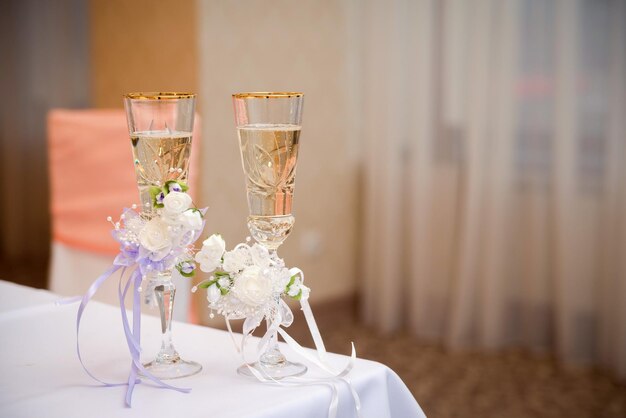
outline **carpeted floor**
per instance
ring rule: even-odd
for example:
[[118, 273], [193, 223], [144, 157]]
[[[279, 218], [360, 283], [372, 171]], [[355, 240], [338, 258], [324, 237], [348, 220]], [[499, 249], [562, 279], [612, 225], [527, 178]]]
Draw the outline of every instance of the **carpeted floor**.
[[[405, 382], [429, 418], [501, 417], [512, 418], [531, 417], [626, 418], [626, 386], [618, 384], [607, 375], [599, 372], [567, 370], [561, 368], [552, 358], [542, 358], [519, 351], [512, 350], [495, 353], [449, 352], [435, 345], [421, 343], [406, 334], [384, 338], [366, 327], [349, 320], [339, 320], [333, 315], [317, 315], [320, 328], [329, 351], [348, 354], [350, 340], [355, 342], [359, 357], [382, 362], [394, 370]], [[289, 332], [304, 344], [312, 347], [312, 342], [303, 326], [303, 318], [297, 318]]]

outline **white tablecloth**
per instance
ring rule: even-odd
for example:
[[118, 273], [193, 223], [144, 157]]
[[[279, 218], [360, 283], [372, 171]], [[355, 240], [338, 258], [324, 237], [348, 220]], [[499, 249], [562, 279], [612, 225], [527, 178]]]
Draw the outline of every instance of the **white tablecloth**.
[[[102, 387], [83, 372], [76, 355], [75, 320], [77, 305], [54, 306], [56, 296], [51, 293], [23, 287], [0, 281], [0, 417], [127, 417], [288, 418], [326, 418], [332, 392], [327, 386], [287, 387], [270, 386], [238, 375], [235, 370], [241, 361], [227, 332], [183, 323], [173, 323], [174, 340], [181, 356], [200, 362], [204, 368], [201, 374], [168, 382], [184, 387], [192, 387], [192, 392], [188, 394], [158, 388], [146, 382], [135, 387], [132, 409], [124, 406], [125, 387]], [[119, 308], [92, 301], [86, 309], [81, 329], [81, 349], [87, 364], [94, 373], [105, 380], [124, 381], [127, 377], [130, 361], [121, 326]], [[362, 401], [362, 418], [409, 418], [425, 416], [405, 385], [393, 371], [379, 363], [359, 359], [349, 376]], [[146, 360], [157, 352], [160, 338], [158, 318], [146, 316], [142, 319], [142, 343]], [[339, 418], [355, 417], [354, 404], [346, 386], [339, 387]], [[348, 357], [332, 354], [329, 359], [338, 365], [346, 363]], [[296, 357], [284, 344], [281, 348], [290, 359]], [[315, 366], [310, 366], [309, 376], [316, 376]]]

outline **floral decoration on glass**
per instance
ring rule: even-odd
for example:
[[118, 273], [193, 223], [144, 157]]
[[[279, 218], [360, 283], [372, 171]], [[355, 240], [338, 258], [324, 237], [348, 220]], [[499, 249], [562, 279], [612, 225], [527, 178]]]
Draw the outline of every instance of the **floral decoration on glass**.
[[239, 244], [231, 251], [225, 251], [225, 243], [219, 234], [214, 234], [203, 242], [202, 249], [195, 254], [195, 259], [200, 265], [200, 270], [213, 274], [209, 279], [202, 282], [195, 288], [207, 288], [207, 297], [212, 318], [214, 310], [230, 319], [247, 319], [249, 326], [257, 327], [264, 317], [270, 317], [274, 314], [276, 301], [284, 295], [299, 300], [308, 298], [310, 289], [303, 284], [300, 274], [291, 272], [277, 255], [258, 243], [251, 245], [243, 243]]
[[[283, 258], [278, 258], [276, 251], [270, 251], [261, 244], [240, 243], [227, 252], [225, 242], [219, 234], [214, 234], [204, 241], [202, 247], [195, 255], [195, 260], [203, 272], [212, 273], [210, 277], [194, 287], [191, 291], [196, 292], [198, 288], [206, 289], [211, 319], [216, 312], [224, 317], [230, 334], [251, 375], [261, 381], [286, 385], [317, 384], [327, 384], [333, 386], [333, 392], [336, 397], [336, 389], [333, 384], [340, 380], [349, 383], [346, 376], [352, 368], [356, 353], [353, 343], [351, 357], [347, 365], [338, 370], [331, 366], [318, 328], [308, 301], [310, 290], [304, 283], [304, 274], [299, 268], [286, 268]], [[273, 361], [263, 362], [263, 356], [282, 356], [277, 345], [276, 333], [281, 335], [292, 350], [320, 368], [328, 377], [307, 379], [291, 375], [280, 376], [280, 368], [272, 369]], [[317, 350], [317, 356], [304, 348], [291, 337], [283, 328], [290, 326], [293, 321], [293, 314], [284, 297], [299, 301]], [[246, 359], [245, 351], [246, 341], [264, 319], [267, 323], [267, 330], [258, 344], [255, 358], [261, 361], [251, 362]], [[240, 344], [236, 344], [230, 320], [243, 319], [243, 336]], [[336, 416], [336, 399], [331, 402], [329, 417]], [[358, 396], [350, 384], [351, 393], [355, 400], [357, 412], [360, 407]]]
[[[77, 350], [82, 366], [91, 377], [107, 386], [127, 385], [126, 403], [130, 407], [134, 385], [144, 377], [162, 387], [188, 393], [190, 389], [176, 387], [163, 382], [167, 377], [161, 372], [171, 370], [172, 365], [181, 373], [196, 373], [202, 369], [199, 364], [181, 359], [173, 345], [171, 335], [171, 319], [175, 289], [171, 281], [172, 270], [177, 269], [183, 277], [192, 277], [196, 274], [195, 250], [193, 245], [204, 229], [206, 208], [199, 209], [194, 206], [190, 195], [186, 193], [188, 187], [183, 181], [168, 181], [161, 187], [151, 186], [152, 205], [147, 212], [139, 212], [136, 204], [124, 210], [117, 222], [110, 217], [106, 218], [114, 227], [112, 237], [120, 243], [120, 253], [114, 258], [113, 266], [99, 277], [82, 297], [77, 317], [77, 332], [85, 308], [100, 286], [118, 270], [122, 270], [118, 292], [125, 336], [132, 358], [131, 372], [127, 382], [119, 383], [103, 382], [88, 370], [82, 360], [77, 340]], [[161, 311], [163, 343], [155, 361], [145, 364], [140, 363], [140, 316], [140, 295], [143, 289], [147, 302], [158, 305]], [[124, 302], [131, 285], [133, 286], [133, 312], [132, 325], [127, 316]], [[130, 277], [124, 281], [124, 274], [127, 269], [132, 269]]]
[[136, 211], [137, 206], [133, 204], [131, 209], [126, 209], [118, 222], [113, 222], [111, 218], [107, 219], [114, 225], [113, 237], [121, 244], [120, 253], [116, 258], [115, 262], [130, 265], [136, 264], [142, 275], [142, 280], [146, 279], [148, 274], [154, 272], [165, 272], [175, 268], [185, 277], [191, 277], [195, 275], [196, 265], [194, 261], [194, 249], [192, 245], [199, 237], [204, 227], [204, 218], [207, 208], [199, 209], [192, 205], [192, 198], [186, 193], [187, 187], [183, 182], [169, 181], [162, 188], [154, 187], [149, 192], [154, 196], [153, 200], [154, 216], [148, 218]]
[[[187, 192], [195, 110], [195, 94], [176, 92], [141, 92], [124, 95], [124, 101], [135, 174], [141, 204], [124, 210], [117, 222], [107, 217], [114, 227], [113, 238], [119, 242], [120, 250], [111, 267], [96, 279], [82, 297], [68, 299], [81, 301], [77, 314], [77, 352], [79, 360], [89, 376], [106, 386], [127, 386], [125, 404], [130, 407], [135, 386], [144, 379], [150, 380], [159, 387], [187, 393], [191, 390], [167, 384], [163, 380], [193, 375], [201, 371], [202, 367], [199, 363], [182, 359], [174, 347], [172, 336], [172, 320], [176, 291], [172, 277], [176, 269], [183, 276], [192, 277], [196, 270], [193, 245], [203, 230], [206, 210], [196, 208]], [[88, 303], [102, 285], [119, 270], [118, 294], [123, 330], [132, 360], [128, 379], [120, 383], [109, 383], [99, 379], [87, 369], [81, 357], [79, 341], [81, 318]], [[155, 358], [145, 364], [141, 364], [141, 290], [145, 290], [146, 302], [158, 306], [161, 323], [161, 347]], [[125, 301], [127, 293], [132, 294], [132, 321], [127, 315]]]

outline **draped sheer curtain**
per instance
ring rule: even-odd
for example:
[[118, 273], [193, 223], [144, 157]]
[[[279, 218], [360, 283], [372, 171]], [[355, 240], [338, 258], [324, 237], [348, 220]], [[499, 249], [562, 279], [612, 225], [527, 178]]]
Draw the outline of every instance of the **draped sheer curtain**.
[[602, 365], [626, 380], [626, 4], [620, 0], [475, 0], [398, 0], [388, 3], [369, 0], [351, 8], [360, 45], [356, 59], [361, 69], [355, 127], [363, 141], [362, 315], [365, 321], [387, 332], [404, 328], [417, 336], [453, 347], [498, 348], [515, 345], [553, 353], [567, 364]]

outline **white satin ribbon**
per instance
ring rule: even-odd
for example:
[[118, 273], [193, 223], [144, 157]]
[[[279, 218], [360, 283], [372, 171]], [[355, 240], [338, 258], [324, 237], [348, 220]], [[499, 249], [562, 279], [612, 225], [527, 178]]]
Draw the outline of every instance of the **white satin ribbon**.
[[[257, 346], [256, 358], [260, 357], [264, 348], [269, 342], [274, 333], [280, 334], [291, 349], [330, 376], [323, 378], [314, 378], [290, 377], [279, 380], [264, 375], [252, 367], [252, 362], [247, 361], [245, 353], [245, 347], [247, 339], [261, 323], [263, 316], [246, 317], [243, 326], [243, 335], [240, 345], [236, 342], [228, 316], [225, 317], [227, 328], [237, 351], [241, 356], [253, 376], [261, 382], [284, 386], [300, 386], [323, 385], [328, 386], [331, 390], [331, 400], [328, 414], [328, 418], [336, 418], [338, 406], [338, 394], [337, 383], [343, 382], [347, 385], [354, 400], [356, 415], [360, 418], [361, 405], [359, 395], [346, 377], [354, 366], [356, 355], [355, 345], [351, 342], [351, 355], [345, 366], [339, 370], [335, 370], [329, 365], [327, 353], [318, 327], [311, 308], [308, 302], [309, 290], [304, 285], [300, 302], [308, 327], [315, 344], [317, 355], [311, 354], [309, 350], [304, 348], [281, 327], [289, 327], [293, 321], [293, 313], [284, 300], [279, 299], [278, 308], [272, 318], [268, 318], [268, 328]], [[291, 268], [290, 275], [299, 275], [304, 283], [304, 274], [299, 268]]]

